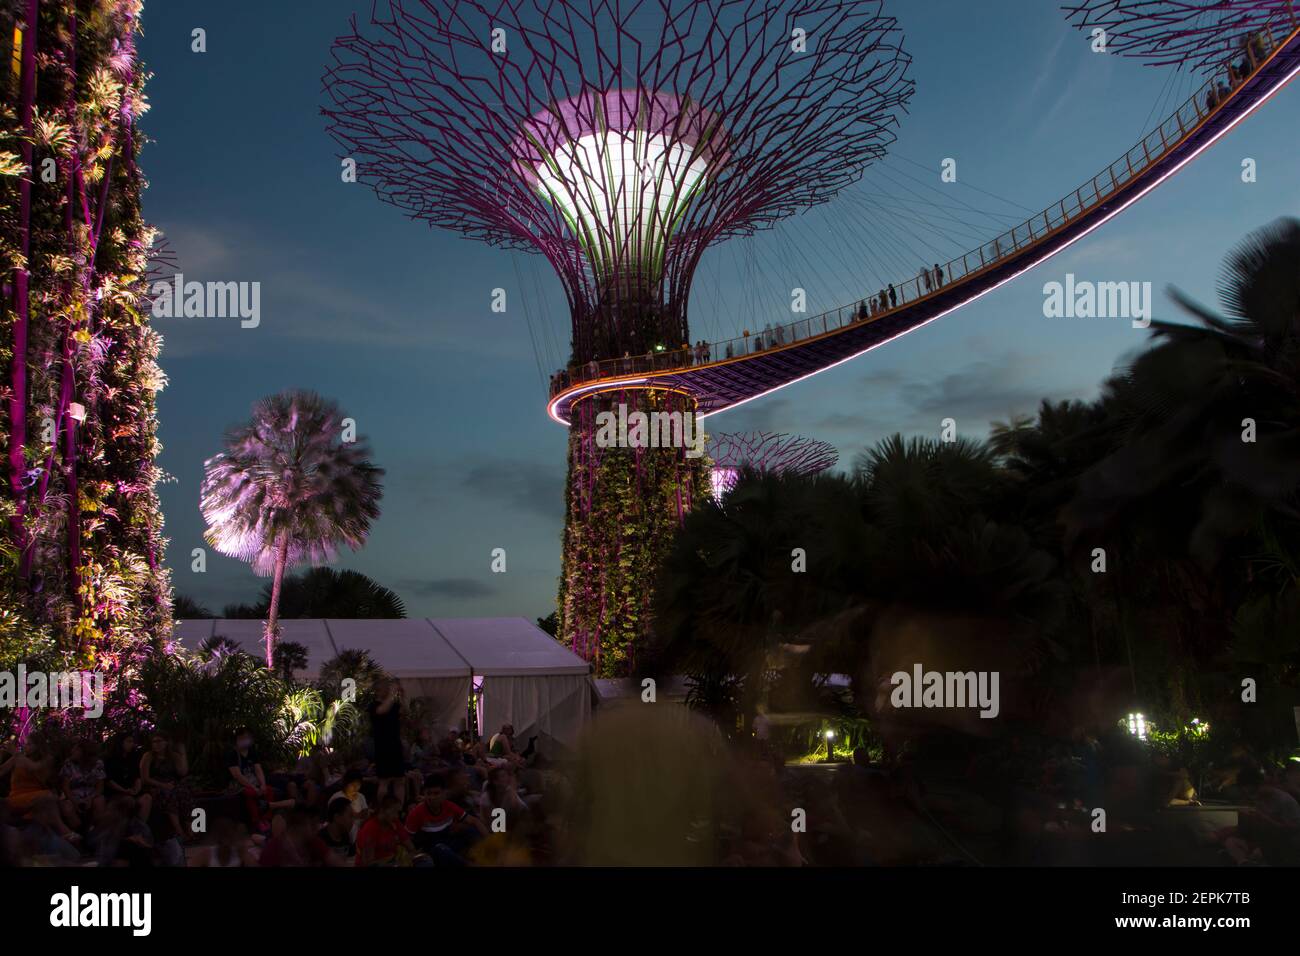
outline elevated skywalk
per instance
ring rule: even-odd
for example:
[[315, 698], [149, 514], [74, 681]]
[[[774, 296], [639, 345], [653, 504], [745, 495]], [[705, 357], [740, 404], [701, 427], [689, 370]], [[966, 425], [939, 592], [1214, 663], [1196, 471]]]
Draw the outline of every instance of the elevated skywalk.
[[570, 368], [553, 384], [547, 414], [567, 425], [574, 402], [602, 391], [641, 387], [676, 389], [694, 395], [704, 416], [735, 407], [852, 359], [966, 305], [1057, 254], [1128, 208], [1219, 140], [1300, 73], [1300, 24], [1288, 21], [1276, 28], [1261, 54], [1242, 54], [1248, 75], [1238, 79], [1225, 72], [1212, 77], [1183, 106], [1123, 156], [1054, 205], [988, 243], [940, 266], [939, 274], [913, 276], [893, 286], [894, 296], [879, 307], [879, 289], [867, 292], [865, 317], [860, 302], [785, 325], [781, 329], [710, 344], [704, 356], [683, 348]]

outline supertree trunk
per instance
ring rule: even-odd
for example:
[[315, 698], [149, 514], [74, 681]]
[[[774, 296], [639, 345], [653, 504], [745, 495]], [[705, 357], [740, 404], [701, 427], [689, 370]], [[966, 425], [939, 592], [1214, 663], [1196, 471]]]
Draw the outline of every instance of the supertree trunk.
[[597, 677], [624, 677], [632, 670], [634, 652], [653, 626], [653, 596], [659, 567], [686, 512], [707, 493], [708, 479], [704, 457], [692, 457], [687, 447], [601, 447], [601, 413], [617, 415], [622, 404], [628, 413], [670, 413], [694, 420], [695, 402], [686, 396], [660, 391], [629, 390], [610, 393], [582, 402], [570, 429], [567, 499], [559, 599], [560, 639], [593, 665]]
[[38, 26], [38, 0], [28, 0], [25, 6], [20, 73], [19, 122], [23, 132], [21, 151], [22, 163], [26, 168], [19, 185], [19, 251], [24, 260], [14, 271], [14, 299], [13, 354], [10, 386], [8, 459], [10, 487], [15, 510], [11, 520], [15, 544], [20, 549], [25, 545], [24, 510], [26, 474], [27, 354], [30, 265], [26, 260], [31, 250], [31, 211], [33, 164], [33, 120], [36, 90], [36, 49]]
[[[35, 132], [35, 167], [22, 176], [0, 178], [6, 210], [7, 293], [13, 293], [13, 311], [0, 344], [14, 365], [6, 371], [10, 499], [7, 544], [20, 559], [0, 570], [0, 612], [22, 624], [18, 633], [45, 633], [63, 649], [111, 674], [130, 673], [151, 644], [160, 644], [170, 626], [167, 573], [159, 559], [164, 543], [158, 500], [156, 394], [166, 380], [156, 361], [160, 339], [148, 323], [146, 302], [156, 235], [141, 216], [140, 199], [144, 184], [137, 167], [135, 125], [146, 107], [133, 36], [139, 28], [140, 0], [22, 0], [8, 5], [0, 21], [23, 28], [14, 133]], [[26, 142], [11, 149], [31, 156]]]

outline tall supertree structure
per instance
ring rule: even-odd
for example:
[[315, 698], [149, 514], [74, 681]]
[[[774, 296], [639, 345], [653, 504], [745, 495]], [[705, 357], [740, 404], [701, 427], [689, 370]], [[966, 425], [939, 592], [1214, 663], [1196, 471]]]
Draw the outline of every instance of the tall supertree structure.
[[[611, 358], [680, 348], [690, 340], [687, 308], [692, 277], [704, 251], [723, 238], [745, 235], [831, 197], [884, 153], [912, 90], [896, 21], [883, 15], [882, 0], [811, 0], [781, 4], [764, 0], [645, 0], [626, 4], [604, 0], [388, 0], [368, 24], [337, 40], [325, 82], [330, 133], [357, 164], [358, 178], [411, 217], [501, 246], [541, 252], [562, 281], [572, 319], [571, 364], [582, 367]], [[695, 397], [650, 383], [624, 382], [586, 393], [572, 413], [560, 604], [561, 637], [609, 677], [627, 673], [635, 644], [653, 621], [648, 583], [677, 523], [708, 486], [702, 459], [681, 448], [601, 447], [596, 422], [603, 411], [695, 414]]]
[[1074, 0], [1062, 6], [1071, 22], [1082, 30], [1105, 30], [1107, 51], [1141, 59], [1151, 65], [1184, 67], [1195, 71], [1218, 70], [1227, 62], [1251, 56], [1251, 42], [1256, 44], [1255, 52], [1262, 53], [1259, 42], [1267, 42], [1280, 29], [1300, 20], [1300, 3], [1295, 0]]
[[711, 463], [710, 479], [713, 496], [720, 501], [732, 490], [745, 467], [767, 473], [809, 475], [820, 473], [833, 466], [838, 460], [838, 451], [827, 442], [795, 435], [767, 432], [727, 433], [710, 435], [705, 454]]
[[167, 261], [142, 213], [141, 120], [149, 106], [143, 89], [147, 73], [136, 54], [143, 0], [23, 0], [0, 4], [0, 58], [13, 66], [0, 80], [0, 266], [3, 288], [0, 359], [5, 379], [0, 424], [7, 438], [7, 482], [0, 503], [4, 526], [0, 547], [0, 670], [16, 659], [103, 669], [115, 683], [169, 632], [171, 601], [158, 496], [156, 395], [166, 380], [156, 361], [161, 340], [149, 323], [150, 274]]

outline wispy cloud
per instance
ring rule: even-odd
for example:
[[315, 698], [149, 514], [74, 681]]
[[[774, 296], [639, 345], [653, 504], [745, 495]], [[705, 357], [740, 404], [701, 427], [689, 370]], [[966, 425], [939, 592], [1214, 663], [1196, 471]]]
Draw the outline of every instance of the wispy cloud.
[[411, 592], [420, 597], [434, 597], [458, 599], [475, 599], [493, 596], [498, 593], [496, 588], [490, 586], [477, 579], [465, 578], [439, 578], [428, 580], [406, 580], [399, 582], [399, 590]]

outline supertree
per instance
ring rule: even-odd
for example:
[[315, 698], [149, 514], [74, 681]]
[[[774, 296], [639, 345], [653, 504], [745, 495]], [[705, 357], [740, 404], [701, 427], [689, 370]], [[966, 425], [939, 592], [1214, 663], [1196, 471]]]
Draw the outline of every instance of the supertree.
[[706, 454], [711, 463], [711, 487], [715, 499], [721, 500], [735, 485], [742, 470], [748, 468], [767, 473], [809, 475], [820, 473], [833, 466], [838, 460], [838, 451], [827, 442], [783, 433], [754, 432], [750, 433], [726, 433], [711, 435], [707, 445]]
[[1249, 55], [1251, 42], [1266, 42], [1283, 26], [1295, 29], [1300, 12], [1298, 0], [1075, 0], [1062, 6], [1071, 22], [1082, 30], [1105, 30], [1107, 51], [1138, 58], [1157, 66], [1173, 65], [1196, 71], [1214, 71], [1235, 58]]
[[141, 201], [146, 184], [140, 165], [147, 72], [137, 54], [143, 0], [24, 0], [0, 4], [0, 34], [15, 75], [6, 78], [0, 107], [0, 271], [4, 273], [0, 360], [4, 367], [6, 400], [0, 404], [0, 427], [7, 437], [8, 491], [0, 496], [0, 554], [0, 669], [16, 659], [32, 660], [46, 638], [63, 665], [101, 669], [113, 685], [126, 685], [142, 657], [170, 631], [170, 584], [164, 562], [165, 541], [156, 485], [165, 477], [158, 466], [156, 396], [167, 380], [156, 360], [162, 340], [148, 322], [148, 270], [160, 263], [155, 230], [142, 218]]
[[[571, 364], [581, 365], [624, 355], [679, 348], [690, 341], [687, 308], [691, 279], [705, 249], [721, 239], [750, 233], [833, 196], [885, 153], [912, 89], [897, 23], [882, 13], [882, 0], [730, 0], [611, 2], [604, 0], [391, 0], [372, 13], [365, 36], [357, 27], [336, 41], [325, 81], [330, 132], [381, 198], [416, 218], [496, 245], [541, 252], [559, 275], [571, 314]], [[648, 583], [674, 529], [707, 484], [701, 459], [680, 448], [607, 448], [597, 440], [597, 418], [622, 405], [630, 412], [694, 415], [695, 397], [649, 383], [625, 383], [615, 389], [592, 389], [572, 412], [560, 606], [561, 637], [606, 675], [626, 674], [634, 644], [652, 623]]]

